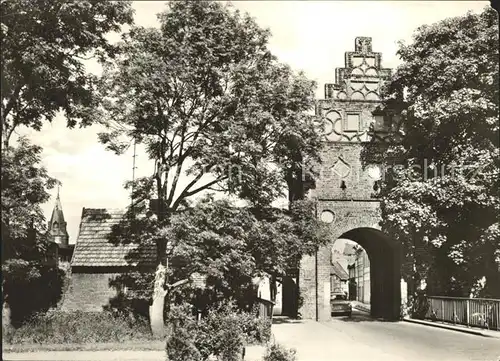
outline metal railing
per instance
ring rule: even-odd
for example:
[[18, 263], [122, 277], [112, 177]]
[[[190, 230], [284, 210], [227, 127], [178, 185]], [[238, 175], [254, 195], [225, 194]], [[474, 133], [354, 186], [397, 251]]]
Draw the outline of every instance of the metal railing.
[[432, 320], [442, 321], [456, 324], [460, 324], [472, 327], [477, 327], [500, 331], [500, 299], [463, 298], [439, 296], [429, 296], [429, 309], [425, 317]]

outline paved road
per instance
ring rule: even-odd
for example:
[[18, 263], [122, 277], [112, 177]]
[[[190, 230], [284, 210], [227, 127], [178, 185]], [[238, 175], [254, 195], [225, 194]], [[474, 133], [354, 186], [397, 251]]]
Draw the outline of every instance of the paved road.
[[379, 361], [421, 361], [500, 361], [500, 339], [472, 335], [420, 325], [403, 322], [383, 322], [373, 320], [362, 312], [355, 311], [352, 318], [344, 317], [335, 318], [331, 321], [322, 323], [311, 321], [292, 322], [288, 321], [274, 325], [273, 330], [276, 341], [285, 345], [297, 349], [298, 361]]

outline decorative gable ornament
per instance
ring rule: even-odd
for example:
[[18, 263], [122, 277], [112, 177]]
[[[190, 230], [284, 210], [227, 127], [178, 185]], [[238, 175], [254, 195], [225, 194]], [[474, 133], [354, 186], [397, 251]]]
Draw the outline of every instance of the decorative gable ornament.
[[351, 172], [351, 168], [349, 164], [343, 160], [344, 159], [339, 158], [332, 168], [333, 172], [343, 179], [349, 176]]

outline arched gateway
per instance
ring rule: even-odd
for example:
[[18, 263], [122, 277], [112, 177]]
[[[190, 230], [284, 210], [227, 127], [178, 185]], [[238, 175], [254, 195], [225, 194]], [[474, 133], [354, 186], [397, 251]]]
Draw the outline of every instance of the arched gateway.
[[[370, 292], [372, 315], [389, 319], [399, 319], [401, 302], [400, 281], [401, 254], [399, 245], [379, 230], [380, 212], [380, 204], [376, 197], [381, 171], [377, 165], [364, 164], [361, 158], [362, 151], [367, 142], [384, 141], [391, 133], [392, 124], [397, 124], [396, 116], [380, 109], [380, 89], [384, 81], [389, 78], [391, 71], [381, 67], [381, 53], [372, 52], [371, 38], [358, 36], [355, 40], [355, 52], [345, 52], [345, 67], [336, 69], [335, 75], [336, 83], [325, 85], [325, 99], [318, 102], [317, 113], [322, 116], [325, 123], [325, 144], [322, 155], [322, 167], [314, 189], [310, 191], [310, 196], [317, 201], [317, 216], [330, 227], [332, 244], [339, 238], [354, 240], [365, 249], [370, 259]], [[316, 255], [306, 257], [302, 260], [299, 275], [299, 287], [302, 303], [299, 311], [303, 318], [325, 320], [330, 318], [330, 275], [332, 271], [331, 245], [319, 249]]]

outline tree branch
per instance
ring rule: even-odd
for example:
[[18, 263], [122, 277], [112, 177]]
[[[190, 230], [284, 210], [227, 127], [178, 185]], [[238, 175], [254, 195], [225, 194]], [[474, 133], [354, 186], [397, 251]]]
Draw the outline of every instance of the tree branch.
[[183, 161], [179, 161], [177, 165], [176, 173], [175, 174], [170, 191], [167, 202], [168, 205], [170, 205], [173, 199], [175, 191], [177, 187], [178, 181], [180, 177], [181, 171], [182, 171]]
[[4, 109], [4, 114], [2, 114], [2, 122], [6, 122], [7, 117], [10, 112], [14, 106], [17, 99], [22, 89], [25, 85], [26, 84], [21, 84], [23, 85], [18, 85], [15, 89], [7, 104]]
[[204, 174], [204, 172], [202, 171], [186, 186], [172, 206], [172, 210], [175, 211], [179, 205], [181, 201], [185, 198], [186, 198], [186, 195], [190, 188], [194, 185], [201, 179]]
[[169, 284], [165, 286], [170, 290], [174, 289], [175, 288], [185, 284], [189, 282], [189, 279], [185, 279], [178, 281], [172, 284]]
[[185, 197], [188, 197], [193, 195], [203, 190], [207, 189], [213, 185], [223, 180], [228, 178], [228, 176], [224, 176], [224, 177], [217, 178], [217, 179], [210, 182], [193, 190], [186, 193]]

